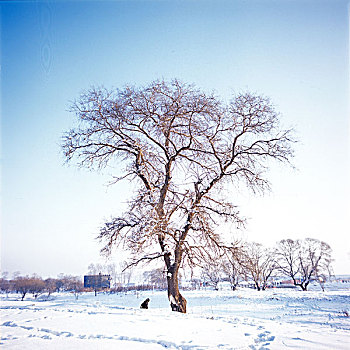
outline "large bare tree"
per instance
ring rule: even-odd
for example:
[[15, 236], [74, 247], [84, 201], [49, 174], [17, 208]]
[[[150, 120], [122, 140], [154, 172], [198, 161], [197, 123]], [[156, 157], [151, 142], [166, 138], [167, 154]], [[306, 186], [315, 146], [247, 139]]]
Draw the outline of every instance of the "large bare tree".
[[311, 238], [306, 238], [303, 240], [296, 240], [288, 239], [279, 241], [275, 251], [275, 255], [279, 271], [284, 275], [291, 277], [295, 286], [299, 286], [303, 291], [307, 290], [309, 284], [313, 278], [318, 281], [331, 273], [332, 251], [331, 247], [326, 243], [317, 239]]
[[268, 281], [272, 274], [276, 269], [277, 267], [274, 256], [273, 251], [264, 247], [260, 244], [255, 242], [247, 242], [242, 249], [242, 252], [238, 258], [239, 263], [242, 269], [254, 282], [255, 286], [258, 291], [263, 290], [267, 288]]
[[232, 245], [229, 240], [225, 240], [215, 229], [221, 219], [230, 220], [240, 225], [243, 221], [236, 207], [227, 199], [234, 197], [221, 189], [228, 182], [243, 182], [254, 191], [262, 191], [270, 187], [264, 175], [271, 159], [289, 163], [292, 152], [291, 130], [284, 130], [279, 127], [279, 115], [267, 98], [251, 93], [244, 93], [234, 96], [229, 104], [224, 104], [213, 94], [204, 93], [193, 86], [174, 80], [169, 82], [157, 81], [140, 88], [130, 86], [113, 91], [93, 88], [85, 93], [73, 104], [72, 109], [80, 122], [79, 126], [66, 133], [63, 140], [63, 147], [67, 161], [75, 158], [79, 165], [91, 168], [102, 168], [108, 164], [113, 163], [125, 166], [115, 181], [127, 178], [135, 183], [137, 189], [130, 201], [128, 211], [104, 224], [98, 237], [106, 243], [102, 251], [109, 254], [113, 246], [121, 244], [133, 253], [133, 264], [159, 258], [164, 260], [167, 273], [168, 295], [172, 310], [186, 313], [186, 300], [178, 290], [178, 271], [184, 263], [195, 264], [210, 253]]

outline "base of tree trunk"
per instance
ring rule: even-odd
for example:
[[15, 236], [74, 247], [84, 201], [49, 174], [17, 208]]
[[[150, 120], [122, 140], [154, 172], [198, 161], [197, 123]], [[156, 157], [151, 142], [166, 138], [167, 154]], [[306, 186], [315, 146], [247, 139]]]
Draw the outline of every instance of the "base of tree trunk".
[[174, 300], [175, 302], [174, 298], [170, 298], [170, 303], [172, 311], [178, 311], [176, 312], [186, 313], [186, 308], [187, 302], [185, 298], [180, 294], [179, 294], [177, 299], [178, 299], [174, 304]]
[[169, 274], [168, 279], [168, 297], [172, 311], [178, 311], [176, 312], [186, 313], [186, 308], [187, 302], [185, 298], [181, 295], [179, 291], [178, 284], [177, 272], [174, 274]]

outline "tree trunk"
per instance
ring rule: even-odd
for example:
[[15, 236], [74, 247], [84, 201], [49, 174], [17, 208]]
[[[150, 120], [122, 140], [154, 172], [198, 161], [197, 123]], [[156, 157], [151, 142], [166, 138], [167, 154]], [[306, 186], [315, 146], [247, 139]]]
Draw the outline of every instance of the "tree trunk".
[[303, 284], [302, 282], [301, 287], [303, 291], [307, 291], [308, 283]]
[[173, 268], [167, 273], [168, 293], [168, 297], [172, 311], [178, 311], [176, 312], [186, 313], [186, 306], [187, 302], [185, 298], [180, 294], [178, 286], [178, 269], [173, 269]]
[[302, 290], [303, 291], [307, 291], [308, 282], [307, 284], [302, 283], [304, 282], [298, 283], [295, 282], [294, 284], [295, 286], [299, 286]]

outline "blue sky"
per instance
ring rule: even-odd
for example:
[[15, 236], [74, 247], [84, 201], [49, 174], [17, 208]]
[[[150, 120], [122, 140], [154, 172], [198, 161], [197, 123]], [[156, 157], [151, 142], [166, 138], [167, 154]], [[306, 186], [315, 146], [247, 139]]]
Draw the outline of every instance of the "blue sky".
[[270, 176], [274, 192], [263, 197], [255, 197], [242, 190], [236, 197], [242, 213], [251, 218], [245, 237], [269, 245], [282, 238], [314, 237], [327, 241], [334, 249], [336, 273], [350, 273], [349, 211], [350, 148], [349, 125], [349, 14], [348, 1], [140, 1], [72, 2], [1, 2], [1, 68], [2, 192], [1, 270], [54, 276], [60, 273], [84, 274], [89, 263], [98, 261], [99, 244], [93, 239], [103, 221], [121, 210], [132, 188], [128, 185], [105, 186], [113, 169], [107, 169], [101, 174], [65, 165], [59, 144], [62, 134], [74, 125], [74, 116], [68, 112], [70, 102], [91, 85], [103, 85], [107, 87], [121, 87], [128, 83], [143, 84], [159, 78], [171, 79], [175, 77], [217, 94], [228, 100], [234, 91], [251, 90], [269, 96], [281, 112], [283, 124], [295, 126], [300, 143], [296, 146], [295, 170], [273, 166]]

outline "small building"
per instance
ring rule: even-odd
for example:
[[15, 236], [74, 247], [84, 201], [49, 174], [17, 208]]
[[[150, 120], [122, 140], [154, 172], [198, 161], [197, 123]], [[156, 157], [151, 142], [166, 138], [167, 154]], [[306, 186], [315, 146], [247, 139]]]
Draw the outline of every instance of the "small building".
[[97, 275], [85, 275], [84, 278], [84, 288], [93, 288], [94, 290], [99, 289], [109, 289], [110, 287], [110, 282], [111, 278], [110, 275], [103, 275], [100, 273]]

